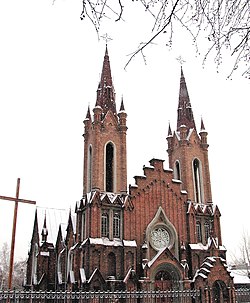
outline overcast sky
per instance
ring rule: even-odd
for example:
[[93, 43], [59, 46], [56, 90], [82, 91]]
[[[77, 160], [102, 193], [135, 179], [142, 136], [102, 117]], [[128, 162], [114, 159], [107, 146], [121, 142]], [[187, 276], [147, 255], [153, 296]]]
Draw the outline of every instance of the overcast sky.
[[[92, 109], [96, 99], [96, 91], [100, 76], [105, 48], [105, 42], [98, 39], [94, 29], [88, 21], [80, 21], [81, 1], [57, 0], [53, 4], [53, 0], [0, 0], [0, 143], [0, 195], [15, 196], [17, 178], [21, 177], [20, 198], [36, 200], [38, 206], [68, 209], [82, 196], [83, 140], [83, 122], [89, 104]], [[137, 8], [136, 3], [131, 11], [124, 11], [124, 20], [119, 23], [110, 20], [101, 31], [101, 35], [107, 33], [114, 39], [108, 43], [114, 86], [116, 90], [116, 101], [119, 108], [122, 95], [128, 116], [127, 146], [128, 150], [128, 184], [134, 183], [133, 176], [143, 174], [142, 168], [153, 157], [165, 160], [165, 167], [168, 168], [167, 147], [166, 139], [169, 121], [175, 130], [180, 76], [180, 66], [176, 59], [181, 55], [186, 61], [183, 68], [198, 130], [202, 115], [208, 135], [210, 167], [212, 186], [213, 202], [218, 205], [222, 215], [221, 219], [223, 242], [231, 254], [237, 250], [243, 230], [250, 230], [249, 216], [250, 210], [248, 193], [250, 165], [249, 150], [249, 81], [241, 76], [242, 70], [237, 71], [232, 80], [226, 80], [233, 62], [229, 56], [225, 55], [223, 64], [218, 74], [212, 59], [202, 68], [202, 57], [197, 57], [189, 39], [177, 30], [175, 34], [174, 47], [171, 51], [165, 47], [161, 38], [145, 50], [147, 65], [139, 55], [124, 69], [129, 54], [136, 49], [138, 44], [149, 36], [152, 25], [152, 19], [136, 16]], [[16, 245], [16, 258], [26, 258], [28, 251], [34, 217], [35, 207], [30, 205], [19, 205]], [[0, 200], [0, 244], [7, 240], [10, 244], [13, 209], [13, 202]]]

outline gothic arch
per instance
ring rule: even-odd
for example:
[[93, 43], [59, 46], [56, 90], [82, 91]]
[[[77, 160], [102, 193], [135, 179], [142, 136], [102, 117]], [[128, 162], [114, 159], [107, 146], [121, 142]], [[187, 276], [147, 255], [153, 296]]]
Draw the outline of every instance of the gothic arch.
[[93, 171], [92, 173], [93, 167], [93, 155], [92, 146], [90, 143], [88, 150], [88, 161], [87, 166], [88, 164], [87, 171], [87, 192], [90, 192], [92, 188], [92, 175]]
[[174, 166], [174, 178], [178, 180], [181, 180], [181, 170], [180, 161], [178, 160], [176, 160]]
[[173, 264], [169, 263], [163, 263], [158, 266], [152, 273], [150, 278], [153, 283], [155, 291], [156, 290], [169, 290], [173, 289], [180, 290], [181, 288], [181, 282], [180, 284], [181, 278], [181, 274], [179, 271]]
[[104, 149], [104, 188], [106, 192], [116, 192], [116, 148], [115, 144], [111, 141], [109, 141], [105, 144]]
[[111, 277], [116, 277], [116, 257], [114, 253], [112, 252], [111, 251], [108, 255], [108, 263], [107, 261], [108, 267], [108, 276]]
[[39, 251], [38, 244], [36, 243], [35, 242], [34, 247], [32, 259], [32, 283], [30, 284], [36, 285], [38, 284], [37, 273], [37, 267]]
[[203, 203], [204, 199], [203, 181], [202, 174], [202, 163], [197, 157], [193, 159], [192, 164], [193, 179], [194, 189], [194, 199], [196, 203]]
[[212, 292], [213, 302], [219, 303], [228, 302], [229, 302], [229, 291], [225, 283], [226, 282], [224, 282], [220, 280], [216, 280], [213, 284], [212, 287]]
[[176, 230], [174, 226], [170, 221], [166, 215], [165, 212], [161, 206], [160, 206], [157, 211], [153, 219], [149, 224], [146, 229], [146, 238], [148, 243], [150, 243], [152, 231], [156, 228], [162, 229], [160, 228], [162, 228], [166, 229], [169, 235], [169, 245], [167, 246], [169, 249], [174, 248], [174, 253], [176, 258], [179, 259], [178, 246], [178, 235]]

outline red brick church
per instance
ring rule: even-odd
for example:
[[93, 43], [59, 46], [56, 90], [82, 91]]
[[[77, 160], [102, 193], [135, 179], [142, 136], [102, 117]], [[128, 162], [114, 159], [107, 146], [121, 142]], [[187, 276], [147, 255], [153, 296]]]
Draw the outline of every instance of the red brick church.
[[88, 108], [84, 124], [84, 156], [83, 195], [80, 201], [76, 203], [75, 213], [59, 216], [56, 232], [49, 229], [47, 222], [49, 211], [41, 216], [37, 209], [27, 266], [26, 288], [36, 289], [111, 290], [134, 290], [199, 289], [205, 302], [234, 302], [233, 280], [227, 268], [226, 259], [226, 249], [222, 244], [219, 209], [212, 201], [208, 154], [207, 133], [202, 120], [199, 130], [197, 129], [183, 72], [181, 69], [179, 100], [176, 104], [178, 113], [176, 130], [172, 130], [169, 124], [167, 137], [169, 165], [169, 169], [164, 169], [164, 159], [151, 159], [148, 166], [144, 166], [142, 174], [135, 177], [135, 184], [127, 187], [127, 153], [126, 148], [127, 114], [122, 100], [118, 111], [116, 102], [108, 52], [106, 48], [100, 82], [97, 91], [96, 103], [92, 111]]

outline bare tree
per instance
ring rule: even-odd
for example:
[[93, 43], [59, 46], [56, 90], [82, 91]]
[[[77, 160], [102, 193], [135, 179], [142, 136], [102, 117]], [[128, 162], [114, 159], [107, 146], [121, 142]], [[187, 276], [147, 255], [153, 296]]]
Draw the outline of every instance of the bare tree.
[[[6, 289], [8, 286], [9, 263], [9, 259], [10, 251], [8, 244], [5, 242], [2, 247], [0, 251], [0, 289]], [[24, 274], [26, 265], [26, 261], [22, 260], [18, 261], [17, 260], [14, 264], [13, 277], [12, 282], [13, 288], [17, 289], [22, 288], [24, 280]]]
[[250, 279], [250, 237], [247, 232], [243, 232], [240, 244], [239, 245], [239, 253], [236, 255], [235, 253], [232, 257], [233, 263], [232, 269], [237, 269], [241, 275], [247, 275]]
[[[143, 50], [159, 36], [164, 33], [167, 47], [172, 47], [174, 30], [180, 26], [191, 36], [197, 52], [200, 53], [200, 46], [204, 41], [208, 44], [205, 52], [204, 50], [204, 63], [209, 55], [213, 55], [217, 66], [221, 65], [225, 50], [229, 51], [234, 60], [234, 64], [230, 74], [241, 65], [245, 65], [243, 75], [250, 78], [250, 45], [249, 41], [250, 35], [250, 0], [130, 0], [135, 5], [141, 5], [141, 11], [147, 13], [152, 19], [152, 30], [151, 37], [145, 42], [141, 42], [138, 47], [131, 55], [127, 64], [139, 53], [143, 55]], [[88, 18], [92, 23], [97, 33], [99, 33], [102, 22], [106, 17], [115, 21], [123, 20], [125, 8], [129, 6], [128, 0], [82, 0], [83, 6], [81, 16], [82, 20]], [[140, 20], [140, 15], [137, 19]]]

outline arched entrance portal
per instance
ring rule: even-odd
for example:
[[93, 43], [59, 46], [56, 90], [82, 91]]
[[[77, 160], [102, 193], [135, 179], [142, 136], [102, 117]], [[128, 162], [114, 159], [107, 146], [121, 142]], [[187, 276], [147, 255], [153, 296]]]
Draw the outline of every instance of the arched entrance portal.
[[156, 269], [154, 279], [154, 289], [157, 290], [172, 290], [174, 289], [179, 290], [180, 288], [180, 274], [176, 267], [174, 265], [170, 264], [164, 264], [162, 265]]
[[226, 285], [223, 281], [218, 280], [214, 282], [212, 288], [213, 302], [216, 303], [224, 303], [229, 302], [229, 293], [228, 289]]

